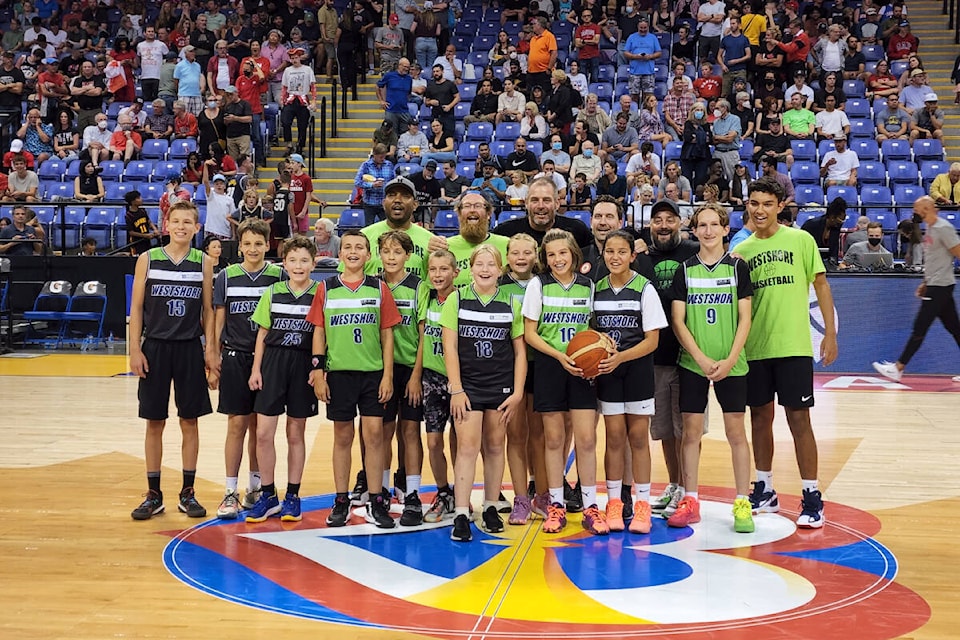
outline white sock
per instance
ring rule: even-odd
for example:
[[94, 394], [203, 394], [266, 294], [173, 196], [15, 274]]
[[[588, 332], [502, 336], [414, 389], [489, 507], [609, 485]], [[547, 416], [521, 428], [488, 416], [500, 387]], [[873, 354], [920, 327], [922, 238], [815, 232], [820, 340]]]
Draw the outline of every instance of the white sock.
[[421, 475], [407, 475], [406, 480], [407, 494], [411, 494], [415, 491], [419, 491], [421, 482]]
[[564, 505], [565, 503], [563, 496], [563, 490], [562, 486], [557, 488], [549, 488], [550, 500], [551, 504], [557, 504]]
[[772, 476], [773, 476], [772, 471], [765, 471], [757, 470], [756, 475], [758, 482], [764, 482], [764, 489], [767, 491], [773, 491]]
[[238, 477], [226, 477], [226, 489], [232, 492], [236, 492], [238, 488]]
[[249, 474], [249, 490], [260, 490], [261, 486], [262, 486], [261, 475], [259, 471], [250, 471]]
[[581, 486], [581, 492], [583, 499], [583, 505], [588, 508], [597, 504], [596, 495], [597, 491], [595, 485]]
[[635, 499], [637, 501], [649, 501], [650, 495], [651, 483], [634, 483], [634, 492], [636, 496]]
[[606, 484], [607, 490], [608, 500], [613, 499], [620, 499], [622, 492], [623, 483], [622, 480], [612, 481], [607, 479]]
[[469, 507], [455, 507], [455, 516], [463, 515], [468, 517], [469, 519]]
[[485, 500], [483, 501], [482, 510], [485, 512], [488, 508], [493, 507], [496, 511], [496, 501]]
[[802, 480], [802, 486], [803, 490], [808, 491], [818, 491], [818, 479], [808, 480]]
[[692, 491], [694, 492], [690, 492], [686, 493], [686, 495], [695, 499], [698, 500], [698, 491]]
[[737, 494], [736, 499], [738, 500], [742, 499], [747, 500], [749, 499], [747, 495], [739, 494]]
[[382, 480], [381, 489], [385, 489], [391, 486], [390, 483], [390, 469], [385, 469], [382, 474]]

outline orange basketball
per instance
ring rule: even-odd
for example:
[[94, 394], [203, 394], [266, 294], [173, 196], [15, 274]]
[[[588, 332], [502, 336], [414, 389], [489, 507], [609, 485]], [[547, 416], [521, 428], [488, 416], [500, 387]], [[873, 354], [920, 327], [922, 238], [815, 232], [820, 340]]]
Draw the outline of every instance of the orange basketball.
[[589, 379], [599, 375], [598, 365], [604, 359], [615, 349], [615, 345], [610, 337], [606, 335], [593, 330], [586, 330], [575, 334], [568, 344], [566, 352], [575, 362], [577, 367], [583, 370], [584, 377]]

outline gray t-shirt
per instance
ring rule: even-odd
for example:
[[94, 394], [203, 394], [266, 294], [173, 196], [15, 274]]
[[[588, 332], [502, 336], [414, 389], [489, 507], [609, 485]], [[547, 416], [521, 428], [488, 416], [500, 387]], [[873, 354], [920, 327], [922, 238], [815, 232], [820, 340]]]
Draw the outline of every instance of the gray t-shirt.
[[22, 180], [15, 171], [11, 171], [8, 177], [9, 188], [11, 192], [28, 192], [30, 189], [39, 187], [38, 175], [33, 171], [27, 170], [26, 175]]
[[872, 254], [883, 255], [883, 263], [887, 266], [892, 266], [893, 262], [893, 256], [882, 244], [878, 246], [876, 250], [872, 250], [868, 241], [859, 241], [849, 246], [844, 255], [843, 262], [846, 264], [858, 266], [867, 266], [863, 260], [861, 260], [861, 256]]
[[609, 153], [618, 158], [624, 155], [626, 151], [617, 151], [612, 149], [615, 145], [620, 144], [625, 147], [629, 147], [639, 144], [639, 139], [637, 131], [628, 125], [622, 135], [616, 128], [615, 124], [607, 128], [602, 135], [601, 143], [611, 147]]
[[934, 225], [929, 225], [924, 240], [924, 277], [926, 285], [935, 286], [949, 286], [955, 283], [953, 268], [954, 255], [950, 252], [952, 248], [960, 244], [960, 238], [952, 224], [942, 218], [938, 218]]

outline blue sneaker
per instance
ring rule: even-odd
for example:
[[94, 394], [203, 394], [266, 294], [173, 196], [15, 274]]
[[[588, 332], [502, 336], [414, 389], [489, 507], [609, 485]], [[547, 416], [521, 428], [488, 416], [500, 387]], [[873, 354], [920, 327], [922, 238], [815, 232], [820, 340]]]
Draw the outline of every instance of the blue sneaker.
[[761, 481], [751, 483], [753, 488], [749, 498], [753, 513], [775, 513], [780, 511], [777, 493], [772, 488], [767, 492], [765, 482]]
[[825, 522], [823, 515], [824, 509], [821, 492], [818, 490], [808, 490], [804, 489], [802, 499], [801, 512], [796, 522], [799, 528], [822, 528]]
[[281, 521], [293, 522], [302, 520], [301, 512], [300, 499], [298, 495], [289, 495], [288, 493], [283, 502], [280, 511], [280, 517]]
[[246, 516], [246, 522], [251, 523], [260, 523], [265, 521], [271, 516], [278, 514], [282, 510], [279, 501], [277, 494], [269, 495], [262, 491], [260, 498]]

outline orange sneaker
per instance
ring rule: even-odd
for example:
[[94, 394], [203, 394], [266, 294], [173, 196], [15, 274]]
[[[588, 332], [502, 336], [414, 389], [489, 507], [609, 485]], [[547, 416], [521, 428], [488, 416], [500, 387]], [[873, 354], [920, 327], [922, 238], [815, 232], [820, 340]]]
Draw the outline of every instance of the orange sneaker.
[[670, 517], [667, 522], [668, 526], [682, 528], [701, 521], [699, 501], [695, 498], [688, 496], [684, 496], [681, 500], [675, 512]]
[[614, 498], [608, 500], [605, 513], [607, 525], [611, 532], [619, 532], [624, 531], [625, 527], [623, 516], [623, 511], [624, 505], [621, 499]]
[[558, 533], [563, 530], [567, 523], [566, 514], [566, 508], [558, 503], [553, 503], [548, 507], [547, 518], [542, 527], [543, 533]]
[[599, 510], [595, 503], [583, 511], [582, 520], [582, 524], [585, 529], [594, 535], [607, 535], [610, 530], [605, 519], [604, 513]]
[[634, 505], [634, 513], [633, 518], [629, 526], [630, 533], [645, 534], [649, 534], [651, 529], [651, 508], [650, 503], [646, 500], [638, 500]]

